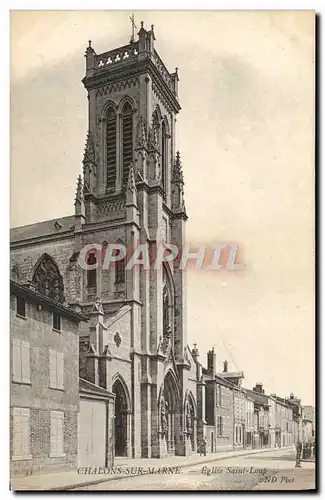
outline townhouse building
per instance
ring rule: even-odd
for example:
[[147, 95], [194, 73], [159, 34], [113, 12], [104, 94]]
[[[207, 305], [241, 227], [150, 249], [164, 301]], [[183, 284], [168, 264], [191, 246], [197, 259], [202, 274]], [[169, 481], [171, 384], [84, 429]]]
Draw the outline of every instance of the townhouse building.
[[228, 371], [228, 362], [226, 359], [223, 364], [223, 372], [218, 375], [233, 385], [233, 405], [234, 409], [233, 422], [234, 420], [233, 427], [234, 425], [233, 434], [233, 443], [234, 449], [243, 449], [245, 445], [245, 438], [246, 430], [245, 432], [246, 416], [246, 393], [242, 387], [242, 382], [244, 378], [244, 374], [242, 371], [236, 372]]
[[[11, 370], [10, 393], [10, 472], [12, 477], [68, 469], [75, 469], [83, 461], [88, 465], [94, 463], [104, 465], [110, 464], [112, 458], [109, 444], [106, 440], [110, 434], [110, 425], [106, 426], [106, 419], [114, 414], [114, 399], [113, 395], [79, 378], [79, 325], [86, 320], [85, 316], [58, 301], [59, 296], [40, 294], [33, 285], [25, 285], [12, 280], [10, 284], [10, 314], [11, 338], [10, 361]], [[89, 452], [82, 454], [83, 449], [90, 444], [95, 451], [95, 458]], [[96, 411], [92, 412], [93, 402], [96, 398]], [[88, 418], [90, 413], [96, 416], [92, 419]], [[94, 439], [94, 443], [88, 443], [90, 438]]]
[[254, 427], [254, 401], [253, 399], [249, 394], [247, 390], [245, 391], [246, 395], [245, 402], [246, 410], [245, 431], [246, 429], [245, 438], [245, 445], [248, 449], [253, 447]]

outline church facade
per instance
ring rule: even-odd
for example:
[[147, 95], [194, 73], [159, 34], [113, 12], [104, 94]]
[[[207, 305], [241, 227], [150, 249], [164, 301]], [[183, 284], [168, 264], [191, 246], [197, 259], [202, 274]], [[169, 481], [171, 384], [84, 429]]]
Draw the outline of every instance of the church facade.
[[[86, 70], [83, 82], [89, 103], [88, 128], [82, 175], [78, 179], [73, 215], [11, 230], [11, 279], [30, 285], [38, 292], [75, 310], [87, 319], [79, 327], [79, 374], [81, 378], [115, 396], [115, 408], [113, 418], [113, 444], [115, 456], [138, 457], [163, 457], [169, 454], [186, 455], [196, 451], [198, 441], [203, 435], [202, 411], [198, 409], [198, 401], [204, 405], [203, 384], [196, 352], [191, 353], [186, 340], [186, 308], [184, 288], [184, 271], [178, 260], [163, 262], [161, 266], [128, 266], [126, 256], [107, 269], [102, 265], [109, 245], [118, 244], [129, 254], [141, 245], [150, 256], [156, 255], [161, 244], [171, 244], [183, 249], [187, 216], [183, 196], [184, 181], [179, 154], [176, 150], [175, 137], [176, 116], [181, 109], [178, 98], [178, 72], [170, 73], [156, 51], [154, 29], [146, 30], [142, 23], [137, 39], [122, 47], [97, 55], [90, 42], [85, 54]], [[86, 267], [80, 266], [80, 254], [87, 246]]]

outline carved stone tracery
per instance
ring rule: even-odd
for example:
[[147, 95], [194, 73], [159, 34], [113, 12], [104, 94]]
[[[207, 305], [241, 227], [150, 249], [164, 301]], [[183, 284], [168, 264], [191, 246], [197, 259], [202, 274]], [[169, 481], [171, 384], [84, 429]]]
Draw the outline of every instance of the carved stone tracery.
[[48, 254], [44, 254], [37, 266], [34, 273], [32, 281], [35, 286], [37, 291], [42, 294], [52, 299], [61, 303], [64, 303], [64, 290], [63, 279], [55, 262]]

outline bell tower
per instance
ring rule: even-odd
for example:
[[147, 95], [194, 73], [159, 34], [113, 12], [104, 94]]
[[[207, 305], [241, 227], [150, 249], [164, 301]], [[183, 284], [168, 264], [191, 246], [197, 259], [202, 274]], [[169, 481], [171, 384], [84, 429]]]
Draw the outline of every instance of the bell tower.
[[171, 186], [173, 165], [175, 156], [175, 118], [180, 109], [178, 98], [178, 71], [170, 74], [155, 49], [154, 27], [147, 31], [142, 24], [136, 41], [133, 36], [128, 45], [97, 55], [90, 42], [86, 50], [86, 72], [83, 83], [88, 92], [89, 112], [88, 134], [84, 162], [84, 181], [86, 216], [87, 221], [94, 222], [100, 214], [100, 206], [105, 200], [119, 197], [126, 191], [130, 165], [134, 167], [137, 184], [142, 182], [149, 187], [154, 187], [160, 194], [164, 203], [171, 208], [172, 190]]
[[[133, 34], [127, 45], [100, 54], [96, 53], [90, 42], [86, 50], [86, 73], [82, 81], [88, 93], [89, 119], [86, 147], [83, 162], [83, 194], [78, 197], [83, 201], [82, 226], [87, 242], [90, 234], [97, 234], [100, 238], [119, 235], [130, 251], [143, 244], [150, 256], [156, 256], [161, 244], [173, 244], [182, 252], [185, 240], [185, 222], [187, 218], [183, 194], [183, 176], [180, 156], [175, 147], [175, 131], [176, 117], [181, 108], [178, 99], [178, 71], [169, 72], [155, 48], [154, 25], [147, 31], [142, 23], [136, 38]], [[186, 337], [184, 275], [179, 259], [156, 267], [150, 262], [150, 268], [130, 269], [126, 266], [125, 283], [106, 284], [111, 278], [98, 278], [97, 294], [102, 291], [104, 313], [127, 302], [131, 307], [132, 316], [129, 359], [131, 363], [132, 425], [131, 431], [133, 456], [156, 457], [169, 453], [184, 454], [184, 442], [179, 437], [185, 421], [179, 412], [184, 385], [189, 368]], [[169, 424], [167, 425], [162, 415], [166, 403], [170, 404], [168, 412]], [[114, 295], [106, 294], [109, 300], [105, 303], [105, 290], [114, 290]], [[141, 414], [141, 426], [135, 423]]]

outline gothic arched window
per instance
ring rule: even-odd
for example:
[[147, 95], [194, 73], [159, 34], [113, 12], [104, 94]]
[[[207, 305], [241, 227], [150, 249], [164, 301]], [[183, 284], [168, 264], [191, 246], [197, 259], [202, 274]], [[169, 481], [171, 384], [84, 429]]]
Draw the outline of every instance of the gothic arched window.
[[[125, 273], [126, 259], [125, 257], [120, 260], [115, 261], [115, 283], [124, 283], [125, 281]], [[118, 249], [114, 250], [113, 255], [116, 256], [121, 252]], [[123, 243], [120, 239], [116, 242], [123, 245]]]
[[122, 183], [123, 187], [126, 187], [128, 179], [129, 171], [129, 167], [133, 160], [133, 111], [131, 106], [129, 102], [126, 102], [123, 107], [122, 114]]
[[125, 281], [125, 256], [123, 259], [116, 261], [115, 266], [115, 282], [118, 283], [124, 283]]
[[117, 129], [116, 124], [116, 113], [114, 109], [110, 106], [107, 111], [106, 124], [106, 148], [107, 170], [107, 177], [106, 182], [107, 190], [115, 189], [116, 173], [116, 133]]
[[[90, 288], [97, 288], [97, 272], [96, 268], [92, 268], [94, 269], [87, 269], [87, 287]], [[87, 256], [87, 265], [91, 266], [96, 264], [97, 262], [96, 254], [93, 252]]]
[[173, 298], [172, 285], [170, 281], [170, 278], [167, 273], [164, 267], [163, 272], [163, 334], [165, 335], [168, 330], [172, 332], [173, 330]]
[[168, 327], [170, 327], [169, 308], [169, 297], [168, 288], [166, 282], [164, 283], [163, 292], [163, 333], [165, 334], [167, 330]]
[[161, 138], [161, 169], [162, 174], [161, 178], [163, 190], [166, 192], [166, 172], [167, 164], [166, 166], [167, 160], [167, 140], [166, 127], [164, 122], [162, 123]]
[[40, 293], [47, 296], [52, 299], [62, 303], [64, 302], [64, 290], [63, 279], [60, 273], [57, 265], [54, 259], [47, 254], [44, 254], [39, 261], [35, 268], [32, 280], [33, 284], [36, 286], [36, 290]]

